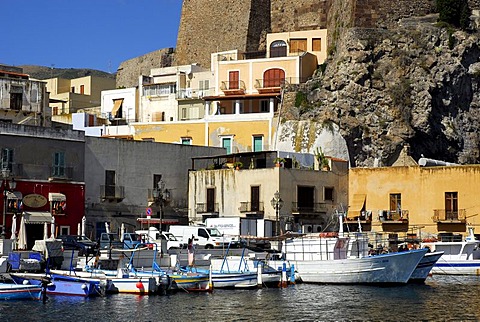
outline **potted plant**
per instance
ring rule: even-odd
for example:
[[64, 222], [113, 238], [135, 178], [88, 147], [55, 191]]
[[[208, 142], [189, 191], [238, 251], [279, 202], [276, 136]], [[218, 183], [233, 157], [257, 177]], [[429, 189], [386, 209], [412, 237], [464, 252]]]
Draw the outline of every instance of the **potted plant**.
[[285, 159], [283, 158], [278, 157], [274, 159], [274, 163], [276, 167], [279, 167], [285, 163]]
[[317, 148], [314, 154], [315, 154], [315, 157], [318, 163], [318, 166], [320, 170], [328, 171], [330, 170], [329, 161], [327, 157], [324, 154], [321, 148], [317, 147]]
[[243, 163], [240, 161], [235, 161], [233, 165], [236, 170], [238, 170], [242, 168], [243, 168]]

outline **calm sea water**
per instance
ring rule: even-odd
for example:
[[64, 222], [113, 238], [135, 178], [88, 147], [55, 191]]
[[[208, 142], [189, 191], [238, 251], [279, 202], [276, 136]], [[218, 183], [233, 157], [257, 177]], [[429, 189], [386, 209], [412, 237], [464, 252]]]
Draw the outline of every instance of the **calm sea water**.
[[72, 297], [50, 297], [46, 305], [39, 301], [0, 302], [0, 321], [93, 321], [97, 322], [116, 321], [345, 321], [429, 321], [462, 320], [480, 320], [480, 277], [470, 277], [436, 276], [428, 279], [426, 285], [409, 285], [394, 287], [314, 285], [308, 284], [299, 284], [283, 289], [233, 290], [216, 290], [210, 294], [193, 294], [179, 293], [168, 296], [141, 296], [118, 294], [101, 298], [83, 299]]

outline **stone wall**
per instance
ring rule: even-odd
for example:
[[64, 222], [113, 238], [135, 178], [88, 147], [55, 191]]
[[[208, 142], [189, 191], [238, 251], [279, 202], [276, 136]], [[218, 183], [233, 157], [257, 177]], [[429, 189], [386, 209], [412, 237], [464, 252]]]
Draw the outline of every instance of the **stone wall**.
[[124, 87], [126, 88], [138, 86], [138, 79], [140, 75], [149, 75], [152, 68], [168, 67], [172, 66], [173, 58], [175, 53], [173, 48], [165, 48], [125, 61], [121, 63], [117, 71], [116, 78], [116, 87], [119, 88]]
[[275, 33], [278, 32], [299, 31], [303, 30], [322, 29], [327, 27], [327, 14], [333, 0], [271, 0], [271, 9], [270, 13], [271, 17], [271, 32]]
[[229, 1], [207, 0], [184, 0], [177, 41], [175, 64], [179, 65], [197, 63], [204, 67], [210, 67], [210, 54], [216, 52], [237, 49], [241, 51], [257, 51], [262, 33], [269, 28], [270, 20], [268, 15], [270, 4], [270, 0]]

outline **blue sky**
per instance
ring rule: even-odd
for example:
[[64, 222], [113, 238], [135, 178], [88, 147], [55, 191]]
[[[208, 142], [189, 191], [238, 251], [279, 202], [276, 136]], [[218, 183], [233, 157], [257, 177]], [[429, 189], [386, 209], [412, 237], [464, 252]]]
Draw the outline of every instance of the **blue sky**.
[[14, 0], [0, 0], [3, 31], [0, 46], [0, 64], [13, 65], [38, 65], [57, 68], [89, 68], [114, 73], [121, 62], [162, 48], [175, 47], [181, 12], [182, 0]]

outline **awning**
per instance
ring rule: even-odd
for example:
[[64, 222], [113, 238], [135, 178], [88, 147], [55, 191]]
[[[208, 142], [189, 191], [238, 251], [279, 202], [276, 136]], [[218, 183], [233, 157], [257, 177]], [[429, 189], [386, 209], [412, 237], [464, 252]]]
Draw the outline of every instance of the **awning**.
[[49, 193], [49, 201], [66, 201], [66, 196], [64, 194], [58, 193]]
[[114, 99], [114, 105], [111, 112], [111, 115], [114, 119], [118, 111], [122, 105], [123, 101], [123, 99]]
[[21, 192], [17, 191], [12, 192], [8, 191], [6, 192], [7, 198], [8, 199], [22, 199], [23, 197]]
[[52, 217], [51, 213], [47, 212], [24, 212], [23, 215], [25, 219], [25, 223], [28, 224], [38, 224], [51, 223], [52, 221]]
[[354, 193], [352, 202], [350, 204], [347, 215], [347, 218], [353, 218], [361, 215], [361, 211], [365, 211], [365, 206], [366, 194], [355, 194]]

